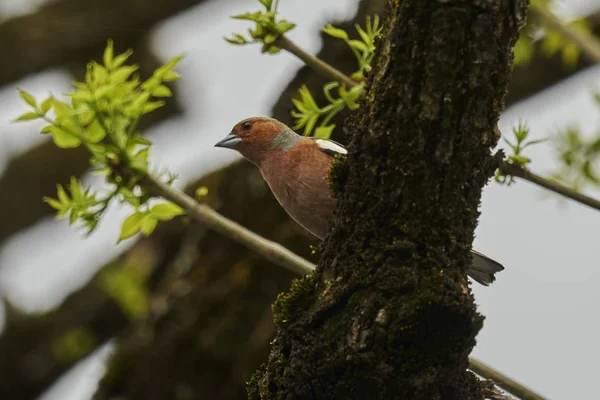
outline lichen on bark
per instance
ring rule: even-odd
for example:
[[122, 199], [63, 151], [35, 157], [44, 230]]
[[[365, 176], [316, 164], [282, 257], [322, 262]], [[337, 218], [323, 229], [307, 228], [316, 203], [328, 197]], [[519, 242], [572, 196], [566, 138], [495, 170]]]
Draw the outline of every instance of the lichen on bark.
[[268, 363], [255, 375], [249, 385], [250, 399], [483, 399], [482, 389], [474, 375], [467, 371], [468, 357], [484, 319], [476, 310], [466, 274], [482, 190], [499, 162], [490, 150], [497, 144], [496, 123], [502, 109], [512, 63], [512, 49], [525, 18], [527, 0], [403, 0], [388, 3], [388, 13], [368, 91], [360, 109], [347, 121], [345, 129], [350, 141], [348, 157], [332, 169], [333, 185], [338, 202], [331, 232], [322, 246], [319, 266], [313, 277], [293, 286], [290, 292], [279, 297], [274, 307], [278, 331]]

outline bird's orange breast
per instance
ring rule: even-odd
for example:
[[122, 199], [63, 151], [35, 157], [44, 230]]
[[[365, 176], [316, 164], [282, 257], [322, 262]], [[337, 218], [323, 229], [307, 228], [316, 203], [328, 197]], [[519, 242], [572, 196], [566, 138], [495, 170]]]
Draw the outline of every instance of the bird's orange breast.
[[319, 150], [310, 147], [315, 143], [307, 139], [300, 142], [292, 149], [286, 152], [280, 151], [270, 157], [269, 161], [263, 163], [260, 168], [263, 177], [267, 182], [277, 200], [290, 216], [297, 222], [314, 235], [321, 239], [326, 235], [328, 228], [329, 220], [334, 209], [336, 201], [331, 195], [329, 183], [327, 179], [328, 170], [331, 164], [331, 158]]

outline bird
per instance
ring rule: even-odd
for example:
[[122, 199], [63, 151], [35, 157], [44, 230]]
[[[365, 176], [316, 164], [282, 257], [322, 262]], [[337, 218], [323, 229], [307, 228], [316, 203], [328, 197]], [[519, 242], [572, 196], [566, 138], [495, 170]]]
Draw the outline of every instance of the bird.
[[[286, 125], [276, 119], [265, 117], [251, 117], [236, 123], [229, 134], [215, 144], [215, 147], [235, 150], [257, 167], [279, 203], [292, 218], [314, 236], [323, 240], [328, 231], [330, 220], [336, 205], [336, 200], [332, 195], [327, 175], [333, 159], [336, 155], [345, 156], [348, 152], [342, 145], [332, 140], [299, 135]], [[472, 249], [472, 262], [467, 271], [468, 275], [477, 282], [488, 287], [495, 279], [495, 273], [502, 271], [504, 267], [496, 261]]]

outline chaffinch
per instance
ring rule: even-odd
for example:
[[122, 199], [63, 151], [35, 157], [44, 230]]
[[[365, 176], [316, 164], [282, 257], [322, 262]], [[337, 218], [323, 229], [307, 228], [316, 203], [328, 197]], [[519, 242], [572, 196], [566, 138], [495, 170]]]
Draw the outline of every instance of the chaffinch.
[[[228, 135], [214, 146], [236, 150], [248, 160], [257, 166], [279, 203], [292, 218], [312, 234], [320, 239], [324, 239], [329, 227], [329, 222], [337, 201], [331, 194], [330, 185], [326, 178], [334, 155], [347, 155], [347, 150], [340, 144], [331, 140], [300, 136], [284, 124], [272, 118], [256, 117], [243, 120], [236, 124]], [[501, 264], [472, 249], [473, 261], [467, 272], [469, 276], [481, 284], [487, 286], [495, 280], [494, 274], [505, 269]]]

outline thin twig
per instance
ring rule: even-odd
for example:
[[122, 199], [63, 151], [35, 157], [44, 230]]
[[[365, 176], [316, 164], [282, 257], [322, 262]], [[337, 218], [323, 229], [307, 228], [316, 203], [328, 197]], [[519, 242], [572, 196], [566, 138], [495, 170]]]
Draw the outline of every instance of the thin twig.
[[523, 400], [545, 400], [547, 399], [532, 390], [513, 380], [500, 372], [473, 358], [469, 358], [469, 366], [472, 371], [485, 378], [494, 381], [495, 384], [501, 388], [509, 392]]
[[596, 210], [600, 211], [600, 201], [598, 200], [583, 194], [557, 182], [544, 178], [531, 172], [525, 168], [515, 164], [504, 162], [500, 167], [500, 172], [505, 175], [508, 175], [520, 178], [552, 191], [563, 196], [592, 208]]
[[315, 71], [323, 76], [331, 78], [334, 80], [345, 84], [349, 87], [353, 87], [359, 84], [343, 73], [324, 61], [317, 57], [312, 55], [300, 48], [293, 42], [284, 35], [281, 35], [275, 43], [275, 45], [295, 55], [307, 65]]
[[156, 195], [164, 198], [180, 206], [193, 219], [204, 224], [209, 228], [237, 242], [258, 253], [270, 261], [300, 275], [305, 275], [313, 272], [315, 268], [313, 264], [283, 247], [279, 244], [266, 239], [241, 226], [237, 223], [221, 215], [206, 205], [196, 202], [193, 198], [182, 192], [173, 188], [148, 173], [144, 180], [151, 192]]
[[544, 24], [551, 28], [560, 32], [571, 41], [575, 42], [584, 53], [597, 64], [600, 64], [600, 41], [593, 36], [580, 31], [561, 21], [548, 9], [546, 5], [540, 4], [543, 2], [532, 2], [530, 6], [532, 12], [539, 16], [542, 20]]

